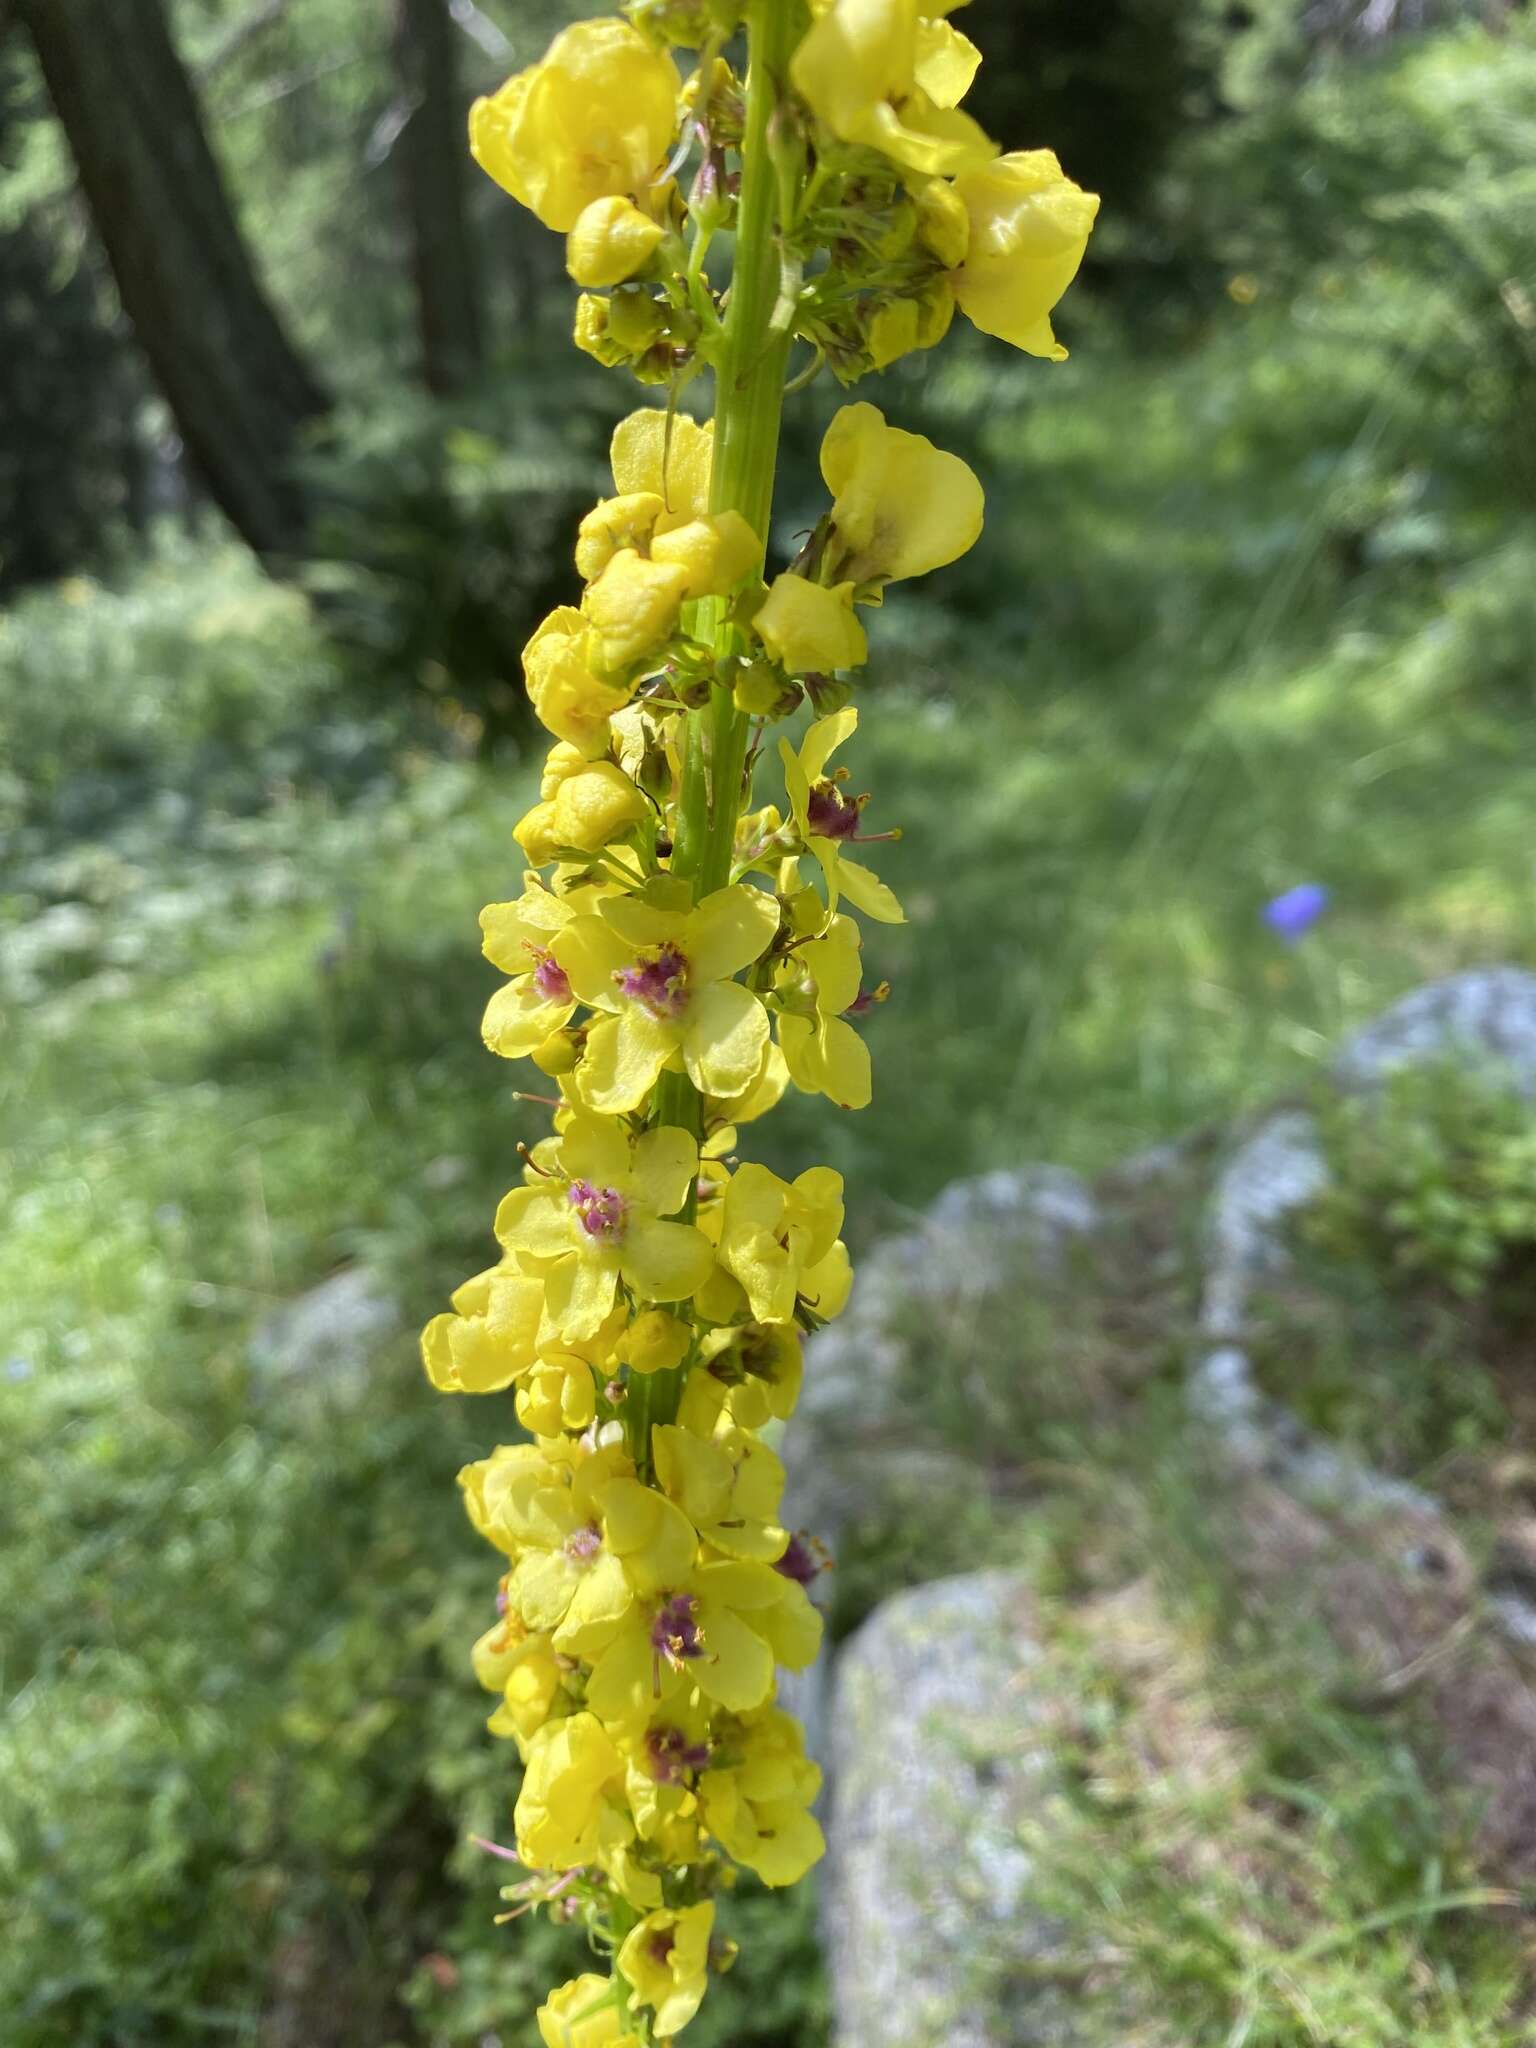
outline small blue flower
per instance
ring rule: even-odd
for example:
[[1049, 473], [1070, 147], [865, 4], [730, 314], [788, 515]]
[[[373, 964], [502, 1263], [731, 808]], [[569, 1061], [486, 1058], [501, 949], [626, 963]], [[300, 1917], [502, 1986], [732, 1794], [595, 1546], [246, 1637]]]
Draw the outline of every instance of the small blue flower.
[[1328, 908], [1331, 892], [1326, 886], [1314, 883], [1304, 883], [1285, 891], [1267, 904], [1263, 913], [1265, 921], [1274, 932], [1288, 944], [1295, 944]]

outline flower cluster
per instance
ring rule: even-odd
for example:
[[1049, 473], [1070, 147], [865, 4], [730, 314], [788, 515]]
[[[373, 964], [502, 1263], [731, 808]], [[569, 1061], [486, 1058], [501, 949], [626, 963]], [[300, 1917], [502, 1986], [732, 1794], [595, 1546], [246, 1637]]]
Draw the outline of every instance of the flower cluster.
[[[773, 1886], [794, 1883], [821, 1855], [817, 1769], [776, 1696], [776, 1673], [814, 1660], [822, 1623], [807, 1591], [825, 1562], [815, 1539], [780, 1522], [785, 1472], [771, 1441], [799, 1395], [804, 1336], [841, 1309], [850, 1287], [840, 1176], [816, 1165], [789, 1181], [739, 1155], [740, 1136], [792, 1087], [852, 1110], [872, 1097], [862, 1020], [887, 989], [867, 981], [860, 921], [900, 922], [901, 906], [863, 858], [867, 804], [832, 758], [858, 729], [852, 689], [886, 585], [953, 563], [981, 532], [983, 491], [966, 464], [862, 402], [842, 406], [821, 446], [828, 507], [782, 570], [767, 561], [779, 417], [795, 342], [845, 384], [941, 337], [955, 310], [1038, 356], [1061, 357], [1048, 316], [1079, 265], [1096, 208], [1044, 150], [1003, 156], [960, 107], [979, 55], [940, 13], [899, 0], [631, 0], [626, 16], [576, 24], [471, 114], [473, 154], [499, 184], [567, 238], [579, 346], [666, 393], [621, 422], [611, 441], [612, 491], [581, 522], [574, 549], [583, 597], [545, 618], [524, 651], [528, 698], [552, 740], [536, 803], [514, 828], [527, 867], [519, 894], [482, 912], [485, 955], [506, 978], [486, 1007], [485, 1044], [549, 1076], [553, 1126], [496, 1212], [497, 1263], [464, 1284], [422, 1336], [426, 1373], [445, 1392], [510, 1395], [522, 1432], [460, 1475], [469, 1518], [506, 1563], [473, 1666], [498, 1703], [488, 1725], [521, 1755], [512, 1899], [582, 1923], [601, 1966], [554, 1991], [538, 2015], [547, 2048], [630, 2048], [675, 2037], [733, 1951], [715, 1927], [715, 1898], [739, 1865]], [[715, 418], [700, 423], [677, 400], [701, 370], [716, 377]], [[711, 244], [735, 237], [729, 285], [710, 272]]]

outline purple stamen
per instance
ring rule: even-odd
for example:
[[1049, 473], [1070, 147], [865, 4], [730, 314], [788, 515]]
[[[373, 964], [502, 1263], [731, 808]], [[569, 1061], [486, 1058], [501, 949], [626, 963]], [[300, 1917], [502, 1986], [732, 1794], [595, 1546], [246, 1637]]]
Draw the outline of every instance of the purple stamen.
[[836, 782], [823, 779], [811, 789], [807, 803], [807, 820], [811, 835], [837, 841], [848, 840], [856, 837], [862, 806], [858, 801], [845, 798]]
[[669, 943], [639, 956], [636, 966], [618, 971], [613, 978], [624, 996], [639, 1003], [659, 1019], [674, 1020], [682, 1014], [689, 1000], [689, 971], [687, 959], [676, 946]]
[[621, 1194], [611, 1187], [600, 1187], [583, 1179], [570, 1182], [568, 1197], [577, 1214], [584, 1232], [590, 1237], [603, 1243], [614, 1243], [623, 1237], [626, 1223], [626, 1204]]
[[664, 1601], [651, 1627], [650, 1640], [654, 1652], [675, 1670], [681, 1670], [686, 1662], [699, 1659], [705, 1655], [702, 1631], [696, 1619], [697, 1603], [691, 1595], [676, 1594]]
[[601, 1548], [603, 1539], [600, 1529], [596, 1525], [589, 1524], [573, 1532], [567, 1539], [563, 1547], [565, 1555], [574, 1563], [581, 1565], [589, 1563]]
[[646, 1739], [647, 1752], [653, 1776], [659, 1783], [674, 1784], [681, 1782], [688, 1773], [706, 1769], [711, 1757], [711, 1746], [707, 1743], [690, 1744], [682, 1730], [671, 1727], [654, 1727], [648, 1733]]
[[532, 977], [539, 994], [547, 1001], [564, 1003], [573, 1001], [573, 992], [568, 977], [547, 949], [530, 945], [528, 949], [534, 956], [535, 964], [532, 971]]
[[798, 1532], [791, 1536], [785, 1552], [775, 1563], [774, 1570], [804, 1588], [808, 1588], [822, 1572], [831, 1568], [831, 1561], [824, 1549], [815, 1539]]

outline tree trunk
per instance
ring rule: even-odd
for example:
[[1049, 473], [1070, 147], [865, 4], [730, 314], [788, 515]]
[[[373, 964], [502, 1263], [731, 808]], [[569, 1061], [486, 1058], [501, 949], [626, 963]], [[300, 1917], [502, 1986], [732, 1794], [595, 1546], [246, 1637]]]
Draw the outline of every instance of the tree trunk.
[[193, 88], [173, 45], [161, 0], [13, 0], [13, 12], [30, 32], [124, 305], [196, 466], [226, 516], [257, 553], [276, 563], [303, 553], [306, 500], [292, 468], [302, 435], [326, 411], [326, 396], [295, 351], [262, 287], [203, 127]]
[[482, 303], [479, 272], [468, 218], [466, 108], [458, 76], [455, 31], [446, 0], [396, 0], [395, 61], [407, 112], [396, 146], [411, 243], [422, 378], [436, 395], [453, 395], [472, 380], [482, 363]]

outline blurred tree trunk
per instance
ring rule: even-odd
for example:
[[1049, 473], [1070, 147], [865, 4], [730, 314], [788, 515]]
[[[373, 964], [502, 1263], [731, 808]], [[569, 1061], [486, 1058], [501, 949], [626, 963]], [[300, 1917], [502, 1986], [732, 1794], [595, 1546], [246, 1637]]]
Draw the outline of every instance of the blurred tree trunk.
[[447, 0], [396, 0], [395, 56], [406, 116], [397, 143], [412, 252], [422, 379], [438, 395], [453, 395], [474, 378], [482, 363], [483, 316], [481, 283], [467, 208], [466, 106], [458, 76], [456, 33]]
[[305, 430], [326, 411], [326, 396], [290, 342], [259, 281], [205, 133], [193, 88], [173, 45], [161, 0], [13, 0], [13, 12], [30, 33], [124, 305], [197, 468], [226, 516], [259, 555], [278, 562], [303, 553], [307, 507], [292, 464]]

